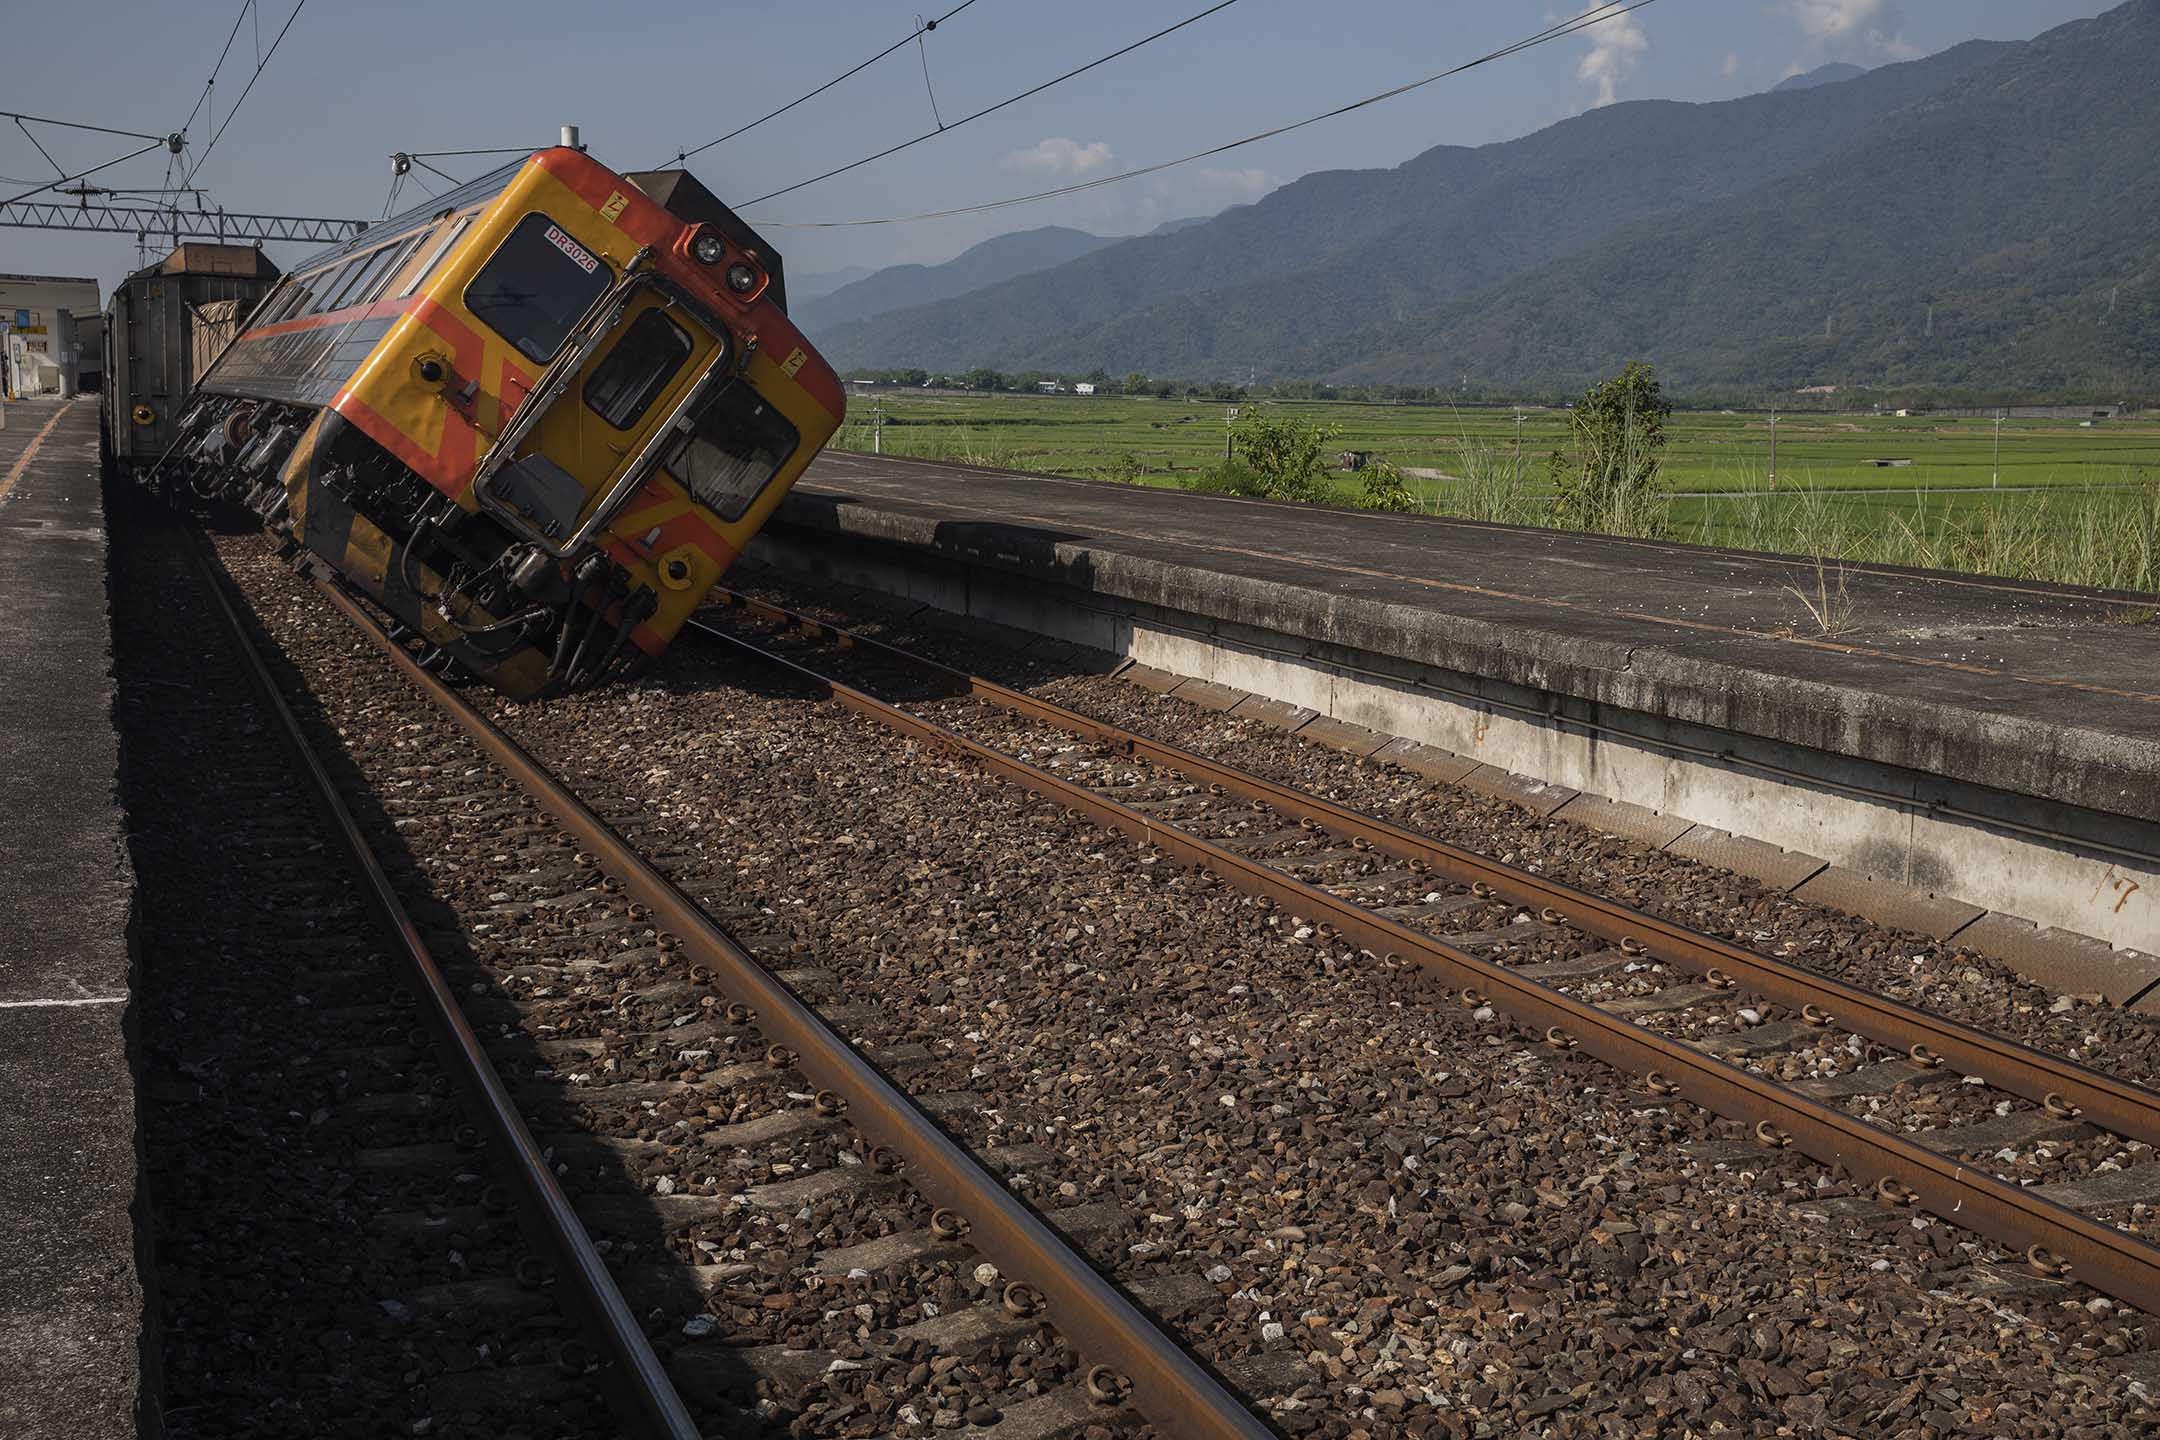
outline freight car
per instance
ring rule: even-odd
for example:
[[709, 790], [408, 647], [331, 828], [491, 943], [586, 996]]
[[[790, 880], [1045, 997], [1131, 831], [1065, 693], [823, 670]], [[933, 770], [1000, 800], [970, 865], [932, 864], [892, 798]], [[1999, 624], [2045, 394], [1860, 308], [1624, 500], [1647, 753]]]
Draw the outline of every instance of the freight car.
[[461, 666], [516, 699], [592, 684], [660, 654], [840, 423], [845, 409], [839, 380], [785, 315], [780, 257], [686, 171], [615, 173], [570, 145], [538, 151], [299, 264], [258, 306], [239, 335], [202, 377], [160, 478], [251, 507], [305, 566], [333, 573], [426, 643], [429, 659]]
[[280, 270], [256, 248], [232, 245], [190, 243], [180, 245], [160, 262], [129, 275], [116, 286], [106, 313], [103, 359], [102, 432], [107, 455], [114, 464], [132, 470], [147, 467], [164, 454], [178, 436], [180, 417], [197, 379], [237, 332], [240, 321], [279, 280]]

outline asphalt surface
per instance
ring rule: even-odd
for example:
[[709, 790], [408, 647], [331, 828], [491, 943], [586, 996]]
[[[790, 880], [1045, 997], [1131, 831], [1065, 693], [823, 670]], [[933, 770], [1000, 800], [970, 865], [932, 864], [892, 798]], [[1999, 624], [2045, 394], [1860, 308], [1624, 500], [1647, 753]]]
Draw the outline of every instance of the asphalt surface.
[[131, 871], [116, 786], [118, 747], [112, 720], [111, 640], [106, 595], [106, 533], [97, 462], [97, 406], [85, 400], [9, 405], [0, 441], [0, 864], [0, 1251], [0, 1432], [14, 1440], [134, 1436], [143, 1312], [133, 1217], [137, 1175], [136, 1120], [129, 1057]]

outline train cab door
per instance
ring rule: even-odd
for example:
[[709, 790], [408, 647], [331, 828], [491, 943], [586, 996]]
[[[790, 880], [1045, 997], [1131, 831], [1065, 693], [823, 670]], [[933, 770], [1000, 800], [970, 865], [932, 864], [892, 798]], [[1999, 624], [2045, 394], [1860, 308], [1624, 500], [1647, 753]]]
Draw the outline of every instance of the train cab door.
[[658, 291], [646, 290], [635, 295], [609, 339], [587, 360], [576, 378], [523, 439], [518, 460], [502, 471], [494, 492], [555, 541], [566, 539], [611, 489], [690, 388], [721, 354], [723, 343], [702, 322]]

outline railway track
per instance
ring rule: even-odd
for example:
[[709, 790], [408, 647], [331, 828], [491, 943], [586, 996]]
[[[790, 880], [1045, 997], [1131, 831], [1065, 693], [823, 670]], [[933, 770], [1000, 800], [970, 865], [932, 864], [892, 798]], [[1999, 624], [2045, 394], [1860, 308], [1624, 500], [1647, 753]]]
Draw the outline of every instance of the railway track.
[[[1019, 1438], [1142, 1429], [1147, 1418], [1176, 1435], [1261, 1436], [1273, 1431], [1159, 1327], [1144, 1306], [1170, 1311], [1208, 1283], [1197, 1274], [1124, 1277], [1126, 1290], [1106, 1282], [1066, 1235], [1117, 1231], [1131, 1220], [1116, 1203], [1077, 1204], [1055, 1212], [1056, 1230], [1014, 1196], [1014, 1185], [1043, 1155], [1024, 1146], [970, 1153], [946, 1134], [955, 1112], [987, 1101], [960, 1093], [919, 1101], [893, 1080], [921, 1062], [920, 1047], [859, 1048], [846, 1027], [863, 1005], [830, 995], [834, 976], [799, 957], [758, 959], [592, 810], [337, 591], [318, 589], [377, 649], [390, 668], [357, 707], [376, 743], [354, 740], [347, 788], [373, 792], [413, 871], [428, 872], [429, 914], [457, 927], [466, 953], [425, 996], [463, 1010], [476, 1088], [500, 1092], [503, 1125], [528, 1115], [539, 1137], [528, 1144], [506, 1129], [491, 1148], [542, 1160], [518, 1173], [541, 1194], [559, 1178], [560, 1205], [541, 1199], [558, 1246], [591, 1253], [589, 1314], [630, 1321], [606, 1333], [613, 1366], [653, 1433], [710, 1433], [749, 1423], [805, 1434], [869, 1435], [928, 1426]], [[290, 614], [263, 622], [290, 635]]]
[[139, 875], [145, 1211], [151, 1230], [165, 1379], [156, 1396], [162, 1433], [178, 1437], [300, 1430], [332, 1436], [363, 1415], [369, 1431], [474, 1436], [537, 1423], [553, 1434], [604, 1437], [619, 1427], [594, 1373], [598, 1353], [563, 1306], [562, 1260], [519, 1232], [509, 1185], [500, 1183], [458, 1098], [458, 1057], [430, 1040], [413, 967], [430, 963], [410, 926], [384, 926], [373, 856], [314, 810], [316, 776], [281, 762], [276, 749], [291, 717], [274, 697], [251, 686], [253, 652], [221, 636], [220, 596], [204, 584], [178, 531], [125, 514], [115, 526], [114, 565], [126, 800]]
[[[1650, 1098], [1689, 1100], [1743, 1126], [1750, 1138], [1724, 1158], [1744, 1164], [1748, 1145], [1803, 1151], [1852, 1182], [1831, 1208], [1924, 1210], [2009, 1248], [2042, 1287], [2072, 1279], [2151, 1314], [2160, 1310], [2160, 1250], [2120, 1223], [2160, 1197], [2160, 1163], [2120, 1166], [2108, 1159], [2122, 1139], [2147, 1148], [2160, 1138], [2160, 1093], [1567, 886], [778, 606], [730, 593], [727, 598], [755, 627], [701, 625], [707, 635], [783, 668], [916, 743], [942, 747], [1278, 908], [1286, 924], [1355, 945], [1379, 966], [1417, 965], [1484, 1018], [1505, 1014], [1557, 1049], [1579, 1048], [1635, 1077]], [[847, 680], [809, 662], [817, 646], [836, 646]], [[2025, 1157], [2091, 1164], [2076, 1177]]]

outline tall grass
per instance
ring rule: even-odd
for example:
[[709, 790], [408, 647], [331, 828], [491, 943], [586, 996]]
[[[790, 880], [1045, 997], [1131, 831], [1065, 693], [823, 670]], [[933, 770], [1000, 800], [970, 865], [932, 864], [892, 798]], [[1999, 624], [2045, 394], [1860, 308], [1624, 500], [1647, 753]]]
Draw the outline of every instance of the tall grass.
[[[1908, 497], [1860, 496], [1787, 472], [1772, 491], [1763, 472], [1742, 465], [1734, 491], [1709, 499], [1675, 502], [1663, 488], [1620, 488], [1573, 526], [1560, 523], [1544, 457], [1516, 451], [1512, 443], [1464, 434], [1447, 477], [1403, 477], [1419, 512], [1481, 521], [1641, 537], [1658, 537], [1815, 558], [1822, 562], [1883, 564], [2160, 593], [2160, 475], [2123, 469], [2112, 488], [2062, 488], [2026, 493], [1966, 495], [1916, 488]], [[888, 417], [882, 444], [886, 454], [1026, 471], [1052, 457], [999, 439], [995, 427], [894, 425]], [[1250, 492], [1246, 467], [1234, 463], [1215, 466], [1185, 483], [1191, 488], [1229, 493]], [[851, 416], [833, 441], [834, 448], [869, 453], [873, 442], [871, 416]], [[1086, 472], [1132, 482], [1147, 472], [1129, 450]], [[1353, 503], [1355, 495], [1330, 483], [1311, 498]]]
[[[946, 426], [913, 426], [894, 424], [889, 416], [882, 435], [882, 454], [995, 468], [1024, 469], [1033, 457], [1031, 453], [972, 427]], [[850, 414], [830, 442], [831, 449], [869, 454], [877, 443], [874, 416]]]
[[1917, 490], [1903, 502], [1883, 503], [1881, 497], [1857, 498], [1805, 483], [1709, 501], [1700, 521], [1677, 529], [1680, 537], [1755, 550], [2138, 591], [2160, 591], [2160, 479], [2127, 475], [2121, 488], [2062, 490], [2034, 494], [1964, 497]]

